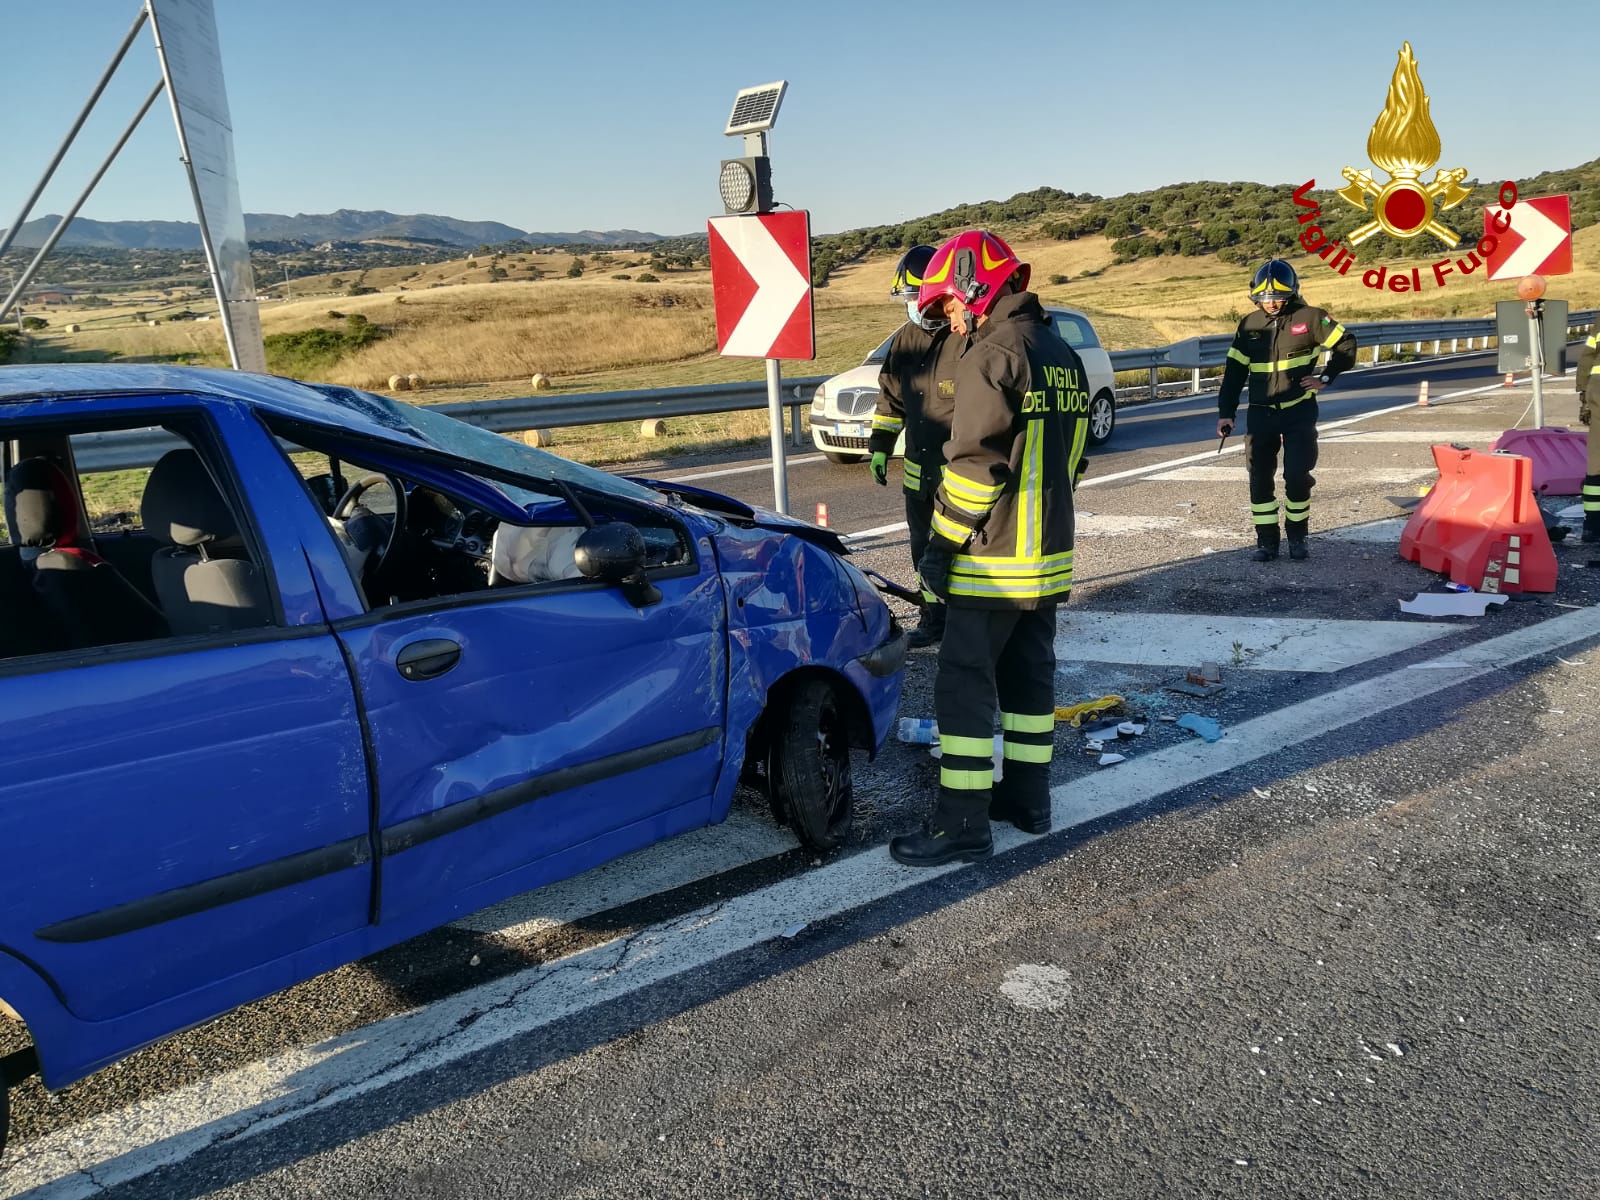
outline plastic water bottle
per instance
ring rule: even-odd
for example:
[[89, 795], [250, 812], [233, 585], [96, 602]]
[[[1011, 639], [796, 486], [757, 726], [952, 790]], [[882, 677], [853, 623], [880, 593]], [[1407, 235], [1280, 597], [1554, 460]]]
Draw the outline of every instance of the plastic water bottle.
[[936, 720], [928, 718], [907, 718], [898, 720], [897, 736], [900, 741], [913, 744], [935, 744], [938, 739], [938, 729]]
[[1471, 585], [1448, 581], [1443, 584], [1447, 591], [1459, 593], [1471, 593], [1475, 590]]

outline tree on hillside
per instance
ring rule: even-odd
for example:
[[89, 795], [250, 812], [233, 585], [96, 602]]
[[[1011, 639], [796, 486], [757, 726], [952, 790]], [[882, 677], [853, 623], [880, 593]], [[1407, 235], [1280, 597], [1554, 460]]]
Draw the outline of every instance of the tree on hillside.
[[566, 275], [571, 278], [576, 278], [581, 277], [584, 273], [584, 268], [580, 260], [575, 259], [566, 271]]

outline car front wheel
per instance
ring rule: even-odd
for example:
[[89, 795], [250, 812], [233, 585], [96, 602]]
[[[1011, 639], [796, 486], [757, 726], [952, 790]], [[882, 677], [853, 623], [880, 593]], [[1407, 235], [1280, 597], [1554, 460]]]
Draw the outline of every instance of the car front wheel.
[[1114, 394], [1108, 390], [1103, 390], [1091, 400], [1088, 415], [1089, 432], [1088, 441], [1091, 446], [1101, 445], [1111, 437], [1116, 424], [1116, 408]]
[[818, 851], [832, 850], [843, 842], [849, 830], [853, 796], [847, 720], [832, 686], [814, 678], [801, 684], [791, 695], [788, 706], [769, 743], [767, 777], [775, 814], [789, 825], [804, 845]]

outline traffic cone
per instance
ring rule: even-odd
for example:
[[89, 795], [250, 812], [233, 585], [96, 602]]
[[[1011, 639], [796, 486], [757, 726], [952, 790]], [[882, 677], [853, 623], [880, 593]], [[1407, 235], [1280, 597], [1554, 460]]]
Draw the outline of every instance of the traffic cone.
[[822, 528], [828, 528], [829, 524], [828, 505], [823, 502], [816, 503], [816, 516], [815, 523]]
[[1514, 376], [1514, 372], [1507, 372], [1504, 377], [1503, 386], [1508, 388], [1513, 386]]
[[1421, 407], [1429, 407], [1430, 405], [1428, 381], [1424, 380], [1420, 383], [1417, 405]]

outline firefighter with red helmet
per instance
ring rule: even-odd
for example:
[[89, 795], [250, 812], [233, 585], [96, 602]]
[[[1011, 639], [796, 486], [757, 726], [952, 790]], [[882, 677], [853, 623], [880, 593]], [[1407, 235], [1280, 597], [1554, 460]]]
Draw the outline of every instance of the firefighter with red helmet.
[[[919, 290], [935, 248], [920, 245], [910, 248], [897, 264], [891, 294], [906, 303], [909, 319], [892, 338], [879, 379], [879, 397], [868, 444], [870, 472], [880, 485], [887, 485], [888, 460], [902, 431], [906, 439], [902, 477], [912, 565], [918, 564], [928, 544], [936, 493], [942, 476], [944, 446], [950, 435], [955, 392], [955, 371], [966, 332], [964, 325], [952, 337], [952, 322], [940, 312], [923, 313], [918, 303]], [[945, 604], [936, 597], [924, 601], [918, 626], [909, 636], [908, 644], [915, 648], [939, 642], [945, 627]]]
[[1600, 429], [1596, 429], [1593, 414], [1600, 405], [1600, 329], [1596, 329], [1586, 340], [1578, 359], [1575, 379], [1579, 400], [1579, 420], [1589, 428], [1586, 473], [1582, 486], [1582, 502], [1584, 514], [1581, 541], [1585, 543], [1600, 543]]
[[1275, 483], [1280, 446], [1282, 450], [1285, 500], [1283, 530], [1287, 535], [1290, 559], [1308, 559], [1307, 539], [1317, 447], [1318, 392], [1355, 363], [1357, 339], [1324, 310], [1303, 303], [1298, 293], [1298, 275], [1287, 261], [1273, 258], [1256, 270], [1248, 292], [1256, 308], [1241, 320], [1228, 355], [1218, 401], [1218, 435], [1224, 437], [1232, 431], [1240, 397], [1249, 385], [1246, 448], [1250, 499], [1257, 544], [1253, 559], [1263, 562], [1278, 558], [1280, 543], [1279, 511]]
[[[1068, 598], [1072, 580], [1074, 515], [1072, 494], [1087, 442], [1090, 393], [1082, 360], [1053, 330], [1037, 296], [1027, 290], [1031, 272], [999, 237], [973, 229], [946, 242], [932, 257], [918, 297], [922, 312], [943, 312], [953, 325], [974, 327], [958, 358], [952, 428], [935, 502], [929, 543], [918, 565], [922, 587], [947, 601], [947, 616], [934, 691], [941, 752], [939, 797], [925, 831], [891, 840], [890, 853], [900, 863], [927, 867], [992, 854], [989, 813], [1033, 834], [1050, 829], [1049, 769], [1053, 751], [1056, 607]], [[993, 741], [997, 706], [1003, 746], [1003, 779], [994, 781]]]

